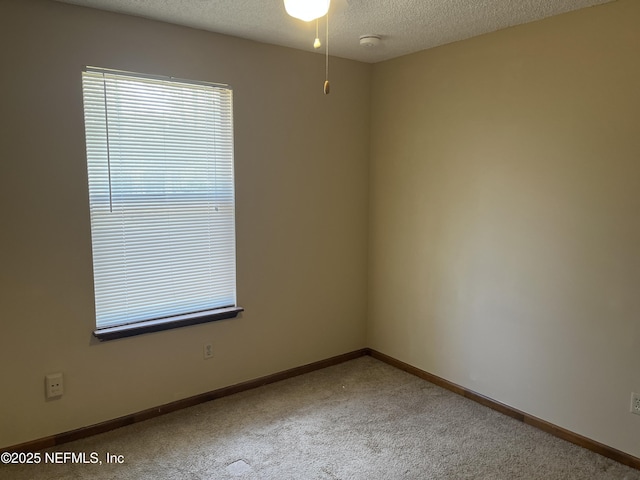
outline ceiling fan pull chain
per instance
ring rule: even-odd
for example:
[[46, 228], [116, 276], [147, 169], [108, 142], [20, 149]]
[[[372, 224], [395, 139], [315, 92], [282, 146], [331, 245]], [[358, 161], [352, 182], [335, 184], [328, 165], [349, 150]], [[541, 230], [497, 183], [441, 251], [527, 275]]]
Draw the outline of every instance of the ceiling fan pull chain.
[[319, 19], [316, 19], [316, 35], [313, 46], [315, 50], [316, 49], [319, 49], [321, 46], [321, 42], [319, 38]]
[[323, 86], [324, 94], [327, 95], [330, 93], [329, 72], [329, 14], [327, 11], [326, 18], [326, 60], [325, 64], [326, 72], [326, 78]]

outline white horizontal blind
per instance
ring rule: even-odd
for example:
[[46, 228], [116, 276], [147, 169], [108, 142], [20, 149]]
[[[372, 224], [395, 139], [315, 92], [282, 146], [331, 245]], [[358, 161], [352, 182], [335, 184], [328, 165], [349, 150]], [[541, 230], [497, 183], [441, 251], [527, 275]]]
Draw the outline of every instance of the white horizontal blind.
[[83, 87], [88, 167], [97, 329], [232, 306], [236, 306], [235, 277], [235, 219], [234, 196], [232, 90], [223, 86], [164, 79], [99, 69], [88, 68], [83, 74]]

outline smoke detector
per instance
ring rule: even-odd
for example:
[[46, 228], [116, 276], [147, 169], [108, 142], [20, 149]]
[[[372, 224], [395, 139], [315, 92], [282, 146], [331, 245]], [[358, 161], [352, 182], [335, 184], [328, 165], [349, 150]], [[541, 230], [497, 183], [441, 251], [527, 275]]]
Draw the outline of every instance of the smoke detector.
[[360, 45], [364, 47], [369, 47], [367, 48], [375, 47], [379, 45], [381, 41], [381, 36], [379, 35], [367, 34], [368, 35], [364, 35], [360, 36]]

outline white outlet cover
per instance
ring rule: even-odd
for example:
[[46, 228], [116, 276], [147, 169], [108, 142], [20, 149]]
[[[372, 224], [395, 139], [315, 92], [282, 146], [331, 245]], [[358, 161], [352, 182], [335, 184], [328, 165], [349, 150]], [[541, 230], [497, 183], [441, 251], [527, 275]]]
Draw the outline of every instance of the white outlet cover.
[[211, 344], [205, 344], [203, 347], [203, 355], [205, 359], [212, 358], [213, 356], [213, 345]]
[[45, 390], [46, 398], [54, 398], [62, 396], [64, 392], [63, 385], [63, 373], [54, 373], [45, 376]]

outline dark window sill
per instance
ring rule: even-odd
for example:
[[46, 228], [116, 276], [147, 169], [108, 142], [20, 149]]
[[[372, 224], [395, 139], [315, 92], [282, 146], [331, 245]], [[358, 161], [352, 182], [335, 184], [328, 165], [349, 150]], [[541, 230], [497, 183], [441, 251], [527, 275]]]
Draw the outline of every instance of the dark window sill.
[[99, 329], [95, 330], [93, 335], [101, 341], [111, 340], [177, 328], [221, 320], [234, 318], [245, 309], [241, 307], [230, 307], [219, 309], [171, 317], [163, 319], [153, 320], [118, 326]]

